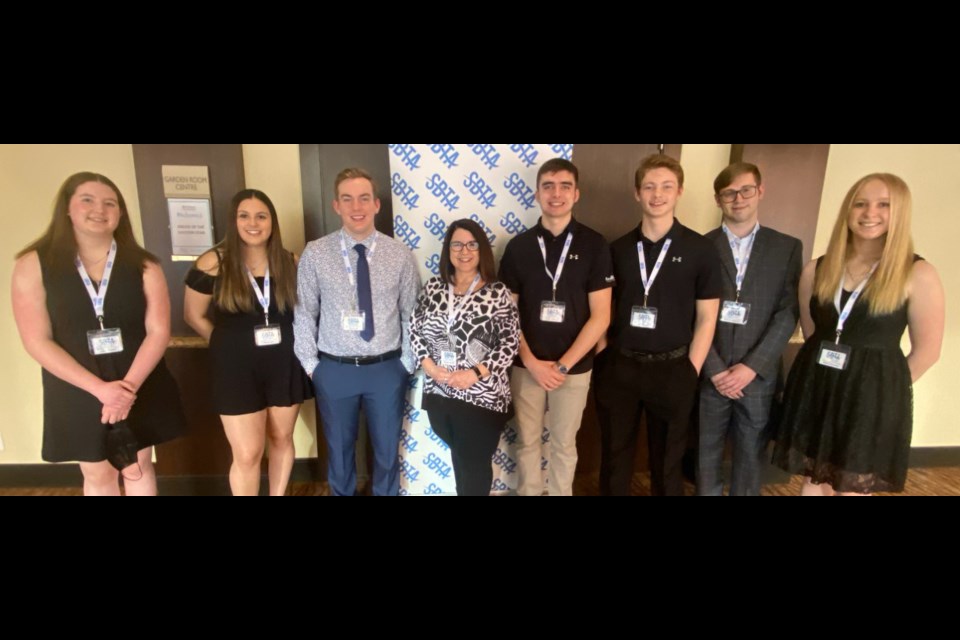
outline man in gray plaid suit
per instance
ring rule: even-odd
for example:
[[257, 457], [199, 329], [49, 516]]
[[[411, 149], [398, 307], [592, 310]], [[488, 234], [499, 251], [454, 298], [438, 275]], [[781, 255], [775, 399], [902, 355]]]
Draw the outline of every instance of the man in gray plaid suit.
[[722, 495], [723, 481], [721, 470], [726, 439], [729, 434], [732, 440], [733, 462], [730, 495], [759, 495], [760, 475], [768, 438], [766, 434], [779, 373], [782, 353], [795, 330], [799, 318], [798, 286], [802, 265], [802, 244], [798, 239], [761, 226], [758, 220], [759, 206], [764, 194], [760, 171], [754, 164], [736, 163], [723, 170], [714, 182], [715, 198], [723, 213], [723, 224], [705, 236], [717, 245], [723, 267], [723, 295], [714, 341], [704, 365], [700, 402], [700, 433], [697, 484], [698, 495]]

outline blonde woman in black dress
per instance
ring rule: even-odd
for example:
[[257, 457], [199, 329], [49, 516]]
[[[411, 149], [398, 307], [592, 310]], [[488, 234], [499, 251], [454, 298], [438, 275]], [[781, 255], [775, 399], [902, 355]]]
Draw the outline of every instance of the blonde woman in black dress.
[[[866, 495], [879, 491], [898, 492], [904, 489], [912, 434], [912, 385], [939, 359], [944, 331], [944, 291], [935, 267], [915, 254], [911, 233], [911, 193], [903, 180], [889, 173], [867, 175], [852, 186], [843, 202], [825, 255], [804, 267], [799, 287], [802, 331], [807, 338], [793, 365], [785, 392], [784, 413], [774, 457], [775, 465], [804, 477], [802, 495]], [[911, 350], [905, 357], [899, 345], [904, 331], [909, 329]]]

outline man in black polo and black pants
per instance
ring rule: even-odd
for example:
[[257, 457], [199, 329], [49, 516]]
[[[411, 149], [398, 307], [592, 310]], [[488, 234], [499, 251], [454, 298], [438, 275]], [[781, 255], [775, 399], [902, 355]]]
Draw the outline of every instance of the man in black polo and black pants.
[[573, 219], [573, 208], [579, 198], [579, 172], [574, 164], [560, 157], [544, 162], [538, 173], [536, 198], [543, 214], [536, 226], [510, 241], [501, 260], [500, 278], [510, 289], [519, 306], [522, 332], [520, 352], [510, 376], [518, 428], [518, 494], [524, 496], [542, 496], [541, 441], [546, 426], [549, 430], [548, 492], [550, 496], [571, 496], [577, 461], [576, 439], [589, 391], [594, 348], [610, 324], [611, 292], [614, 282], [609, 246], [600, 234]]
[[637, 434], [642, 410], [646, 410], [652, 495], [684, 495], [681, 466], [700, 370], [712, 344], [722, 290], [719, 256], [713, 243], [675, 220], [675, 208], [683, 190], [683, 170], [676, 160], [659, 154], [644, 158], [635, 175], [636, 198], [642, 207], [642, 224], [612, 244], [616, 289], [609, 348], [598, 359], [595, 386], [602, 441], [600, 488], [602, 495], [630, 495]]

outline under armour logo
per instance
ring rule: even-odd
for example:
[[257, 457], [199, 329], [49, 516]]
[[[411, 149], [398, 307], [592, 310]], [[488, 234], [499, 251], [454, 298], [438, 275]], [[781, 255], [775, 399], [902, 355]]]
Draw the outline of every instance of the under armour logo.
[[578, 260], [579, 258], [580, 257], [576, 254], [569, 254], [568, 257], [569, 260]]
[[682, 257], [673, 257], [672, 261], [676, 263], [677, 262], [681, 262], [682, 264]]

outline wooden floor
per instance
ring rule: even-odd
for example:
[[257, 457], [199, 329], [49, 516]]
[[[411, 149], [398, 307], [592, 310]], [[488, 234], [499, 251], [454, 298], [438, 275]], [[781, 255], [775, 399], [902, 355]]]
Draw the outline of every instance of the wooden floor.
[[[960, 496], [960, 467], [939, 467], [937, 468], [919, 468], [909, 470], [904, 492], [895, 494], [883, 493], [875, 494], [879, 496]], [[785, 495], [799, 495], [801, 484], [800, 476], [794, 476], [788, 484], [770, 484], [763, 487], [762, 495], [780, 496]]]
[[[960, 496], [960, 467], [914, 468], [909, 471], [904, 493], [896, 494], [878, 493], [877, 496]], [[762, 496], [799, 496], [802, 482], [800, 476], [792, 476], [787, 483], [775, 483], [765, 484], [760, 491]], [[597, 474], [591, 476], [578, 476], [574, 486], [574, 495], [599, 496], [599, 479]], [[649, 473], [637, 473], [632, 484], [632, 493], [636, 496], [650, 496]], [[695, 489], [693, 483], [685, 482], [686, 495], [694, 495]]]
[[[881, 495], [926, 496], [960, 496], [960, 467], [940, 467], [911, 469], [908, 474], [905, 490], [902, 494], [876, 494]], [[63, 487], [61, 488], [0, 488], [0, 496], [63, 496], [82, 495], [82, 490], [78, 487]], [[788, 483], [763, 485], [762, 496], [799, 496], [801, 482], [799, 477], [792, 477]], [[330, 495], [326, 483], [297, 482], [290, 485], [287, 495], [296, 496], [317, 496]], [[599, 484], [597, 474], [578, 476], [574, 486], [574, 494], [580, 496], [595, 496], [599, 494]], [[639, 473], [634, 476], [633, 494], [639, 496], [650, 496], [649, 474]], [[694, 488], [692, 484], [686, 483], [686, 493], [693, 496]]]

